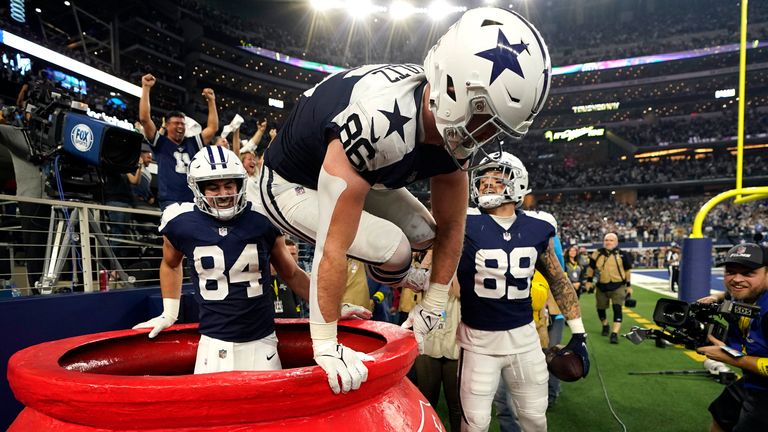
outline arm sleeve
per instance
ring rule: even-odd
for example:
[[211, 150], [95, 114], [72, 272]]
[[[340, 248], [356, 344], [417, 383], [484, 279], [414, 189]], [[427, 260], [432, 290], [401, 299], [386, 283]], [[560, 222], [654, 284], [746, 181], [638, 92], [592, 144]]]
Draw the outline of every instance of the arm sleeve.
[[556, 234], [553, 238], [554, 240], [554, 250], [557, 257], [563, 270], [565, 271], [565, 263], [563, 249], [562, 244], [560, 240], [559, 235]]

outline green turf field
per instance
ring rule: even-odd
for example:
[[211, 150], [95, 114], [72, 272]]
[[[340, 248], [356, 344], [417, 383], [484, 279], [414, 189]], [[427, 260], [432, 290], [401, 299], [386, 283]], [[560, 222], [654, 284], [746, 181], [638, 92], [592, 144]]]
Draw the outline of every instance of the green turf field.
[[[707, 410], [708, 405], [723, 389], [722, 385], [704, 376], [690, 375], [662, 375], [640, 376], [627, 375], [631, 371], [684, 370], [703, 370], [702, 364], [690, 356], [690, 351], [672, 346], [662, 349], [656, 347], [652, 340], [636, 345], [621, 337], [618, 345], [610, 345], [607, 337], [600, 336], [601, 327], [596, 315], [594, 295], [583, 295], [581, 299], [582, 312], [587, 331], [591, 365], [589, 376], [575, 383], [562, 383], [562, 392], [556, 404], [547, 411], [549, 431], [622, 431], [621, 421], [628, 431], [679, 432], [709, 431], [710, 416]], [[638, 306], [631, 311], [625, 310], [622, 332], [626, 332], [634, 325], [647, 325], [637, 319], [651, 320], [652, 312], [659, 295], [636, 287], [634, 296], [638, 301]], [[447, 409], [442, 398], [437, 411], [447, 426]], [[495, 418], [491, 425], [490, 431], [499, 431]], [[566, 344], [570, 336], [567, 329], [562, 342]], [[613, 317], [608, 310], [609, 321]]]

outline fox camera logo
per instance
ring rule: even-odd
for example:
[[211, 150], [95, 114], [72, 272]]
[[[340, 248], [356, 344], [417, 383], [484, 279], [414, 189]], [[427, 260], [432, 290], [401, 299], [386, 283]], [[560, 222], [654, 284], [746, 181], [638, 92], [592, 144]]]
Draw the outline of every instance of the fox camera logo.
[[85, 124], [78, 124], [71, 130], [71, 139], [73, 144], [76, 149], [82, 152], [86, 152], [90, 150], [93, 144], [94, 138], [93, 132], [89, 126]]

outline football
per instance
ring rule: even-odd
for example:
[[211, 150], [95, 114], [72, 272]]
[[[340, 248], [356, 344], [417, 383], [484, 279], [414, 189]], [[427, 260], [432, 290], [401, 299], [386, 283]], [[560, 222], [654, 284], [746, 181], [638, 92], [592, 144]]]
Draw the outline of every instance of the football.
[[546, 360], [549, 371], [556, 377], [563, 381], [570, 382], [579, 380], [582, 376], [584, 370], [582, 360], [577, 354], [570, 350], [564, 350], [562, 345], [557, 345], [546, 350]]

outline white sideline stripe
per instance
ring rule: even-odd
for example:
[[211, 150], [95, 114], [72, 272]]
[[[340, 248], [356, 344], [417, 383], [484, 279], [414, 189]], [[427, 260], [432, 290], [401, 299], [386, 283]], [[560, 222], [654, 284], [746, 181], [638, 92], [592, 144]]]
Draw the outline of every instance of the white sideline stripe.
[[[678, 298], [678, 293], [674, 293], [669, 290], [669, 283], [668, 279], [649, 276], [633, 270], [632, 277], [632, 285], [648, 290], [667, 297], [674, 298]], [[722, 292], [711, 289], [710, 293]]]

